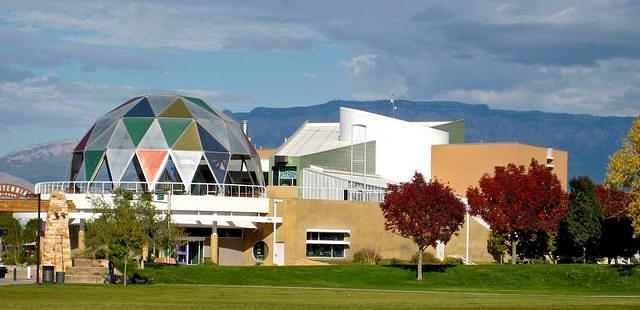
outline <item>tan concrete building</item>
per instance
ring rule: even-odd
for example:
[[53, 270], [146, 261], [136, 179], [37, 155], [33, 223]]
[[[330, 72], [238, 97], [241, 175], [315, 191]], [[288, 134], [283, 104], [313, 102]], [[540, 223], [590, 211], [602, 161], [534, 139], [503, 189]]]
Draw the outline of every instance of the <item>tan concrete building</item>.
[[[122, 187], [135, 193], [150, 192], [154, 194], [153, 204], [159, 212], [170, 212], [175, 223], [187, 231], [185, 242], [176, 249], [174, 261], [183, 264], [198, 264], [209, 261], [223, 265], [242, 265], [265, 264], [269, 265], [314, 264], [350, 260], [359, 249], [371, 249], [384, 259], [409, 260], [417, 251], [415, 244], [384, 229], [384, 219], [378, 204], [383, 200], [387, 184], [409, 181], [414, 172], [421, 172], [427, 179], [435, 178], [448, 183], [463, 200], [468, 186], [475, 186], [482, 175], [493, 173], [495, 167], [513, 163], [527, 166], [533, 158], [555, 172], [566, 189], [568, 154], [564, 151], [517, 143], [464, 144], [464, 121], [426, 122], [409, 122], [362, 111], [341, 108], [339, 123], [305, 123], [279, 149], [256, 151], [242, 131], [227, 142], [242, 141], [231, 147], [247, 151], [250, 155], [234, 154], [216, 161], [219, 153], [207, 151], [205, 147], [220, 147], [208, 137], [220, 133], [197, 117], [186, 122], [204, 123], [192, 134], [201, 138], [204, 151], [187, 160], [181, 150], [170, 150], [171, 162], [178, 165], [177, 173], [183, 176], [175, 180], [170, 179], [173, 170], [157, 174], [162, 177], [155, 180], [116, 181], [78, 180], [39, 183], [35, 189], [47, 199], [52, 190], [62, 189], [77, 208], [68, 214], [72, 224], [77, 225], [92, 218], [93, 207], [87, 201], [87, 195], [100, 195], [111, 200], [113, 188]], [[491, 262], [492, 258], [487, 252], [489, 226], [479, 218], [467, 216], [464, 225], [448, 243], [429, 250], [437, 257], [457, 256], [469, 263]], [[100, 170], [106, 160], [101, 152], [91, 167]], [[146, 143], [166, 143], [160, 135], [148, 135]], [[165, 159], [156, 161], [156, 166], [169, 165], [168, 155], [162, 153]], [[200, 111], [197, 104], [192, 102], [194, 111]], [[185, 174], [186, 167], [196, 175]], [[146, 99], [152, 101], [161, 99], [152, 96]], [[162, 128], [156, 126], [155, 132], [160, 133]], [[130, 165], [145, 164], [134, 161]], [[158, 122], [165, 121], [160, 114]], [[92, 149], [86, 155], [95, 155]]]

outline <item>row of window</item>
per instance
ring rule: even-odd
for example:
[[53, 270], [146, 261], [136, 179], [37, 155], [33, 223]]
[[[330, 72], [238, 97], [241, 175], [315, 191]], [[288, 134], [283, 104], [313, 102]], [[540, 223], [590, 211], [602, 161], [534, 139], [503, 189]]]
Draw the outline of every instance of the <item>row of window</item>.
[[345, 240], [349, 233], [345, 232], [325, 231], [327, 232], [317, 231], [308, 231], [307, 235], [306, 256], [314, 258], [344, 258], [346, 249], [349, 247], [349, 242]]

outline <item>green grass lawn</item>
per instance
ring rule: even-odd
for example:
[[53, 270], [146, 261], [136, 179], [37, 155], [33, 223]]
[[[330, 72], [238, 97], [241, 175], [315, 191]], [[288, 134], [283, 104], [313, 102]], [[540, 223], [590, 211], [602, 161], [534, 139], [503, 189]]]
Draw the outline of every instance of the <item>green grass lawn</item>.
[[246, 309], [355, 308], [467, 308], [471, 307], [492, 308], [640, 308], [640, 276], [633, 266], [619, 267], [592, 265], [530, 265], [428, 266], [424, 282], [414, 281], [414, 272], [410, 266], [373, 266], [353, 265], [331, 266], [292, 266], [276, 267], [262, 266], [228, 267], [205, 265], [201, 266], [152, 266], [141, 272], [153, 279], [153, 285], [132, 285], [125, 288], [120, 285], [31, 285], [0, 286], [0, 309], [42, 308], [52, 309], [63, 308], [193, 308], [197, 307]]
[[211, 265], [189, 266], [155, 266], [146, 269], [141, 273], [152, 279], [153, 283], [178, 284], [266, 285], [273, 286], [288, 286], [354, 288], [451, 291], [474, 292], [531, 293], [560, 294], [640, 294], [640, 271], [633, 266], [573, 265], [488, 265], [466, 266], [427, 266], [423, 282], [416, 281], [414, 266], [380, 266], [358, 265], [323, 266], [285, 266], [281, 267], [261, 266], [224, 267]]

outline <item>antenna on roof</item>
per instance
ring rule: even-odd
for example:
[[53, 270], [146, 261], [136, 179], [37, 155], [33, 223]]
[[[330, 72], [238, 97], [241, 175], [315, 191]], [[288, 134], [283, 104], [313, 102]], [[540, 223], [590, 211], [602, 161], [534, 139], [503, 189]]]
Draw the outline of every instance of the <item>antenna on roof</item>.
[[391, 91], [390, 102], [392, 106], [392, 117], [395, 118], [395, 113], [397, 109], [394, 98], [395, 98], [395, 93]]

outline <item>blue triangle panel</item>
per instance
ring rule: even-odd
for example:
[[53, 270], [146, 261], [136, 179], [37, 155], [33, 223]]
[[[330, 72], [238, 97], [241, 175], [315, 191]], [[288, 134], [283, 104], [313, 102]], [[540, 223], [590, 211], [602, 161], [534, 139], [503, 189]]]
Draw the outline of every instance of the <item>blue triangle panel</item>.
[[214, 138], [201, 126], [198, 123], [198, 129], [201, 141], [202, 147], [204, 151], [219, 152], [230, 152], [227, 150]]
[[154, 114], [152, 109], [147, 98], [146, 97], [141, 100], [123, 116], [127, 117], [154, 117]]

